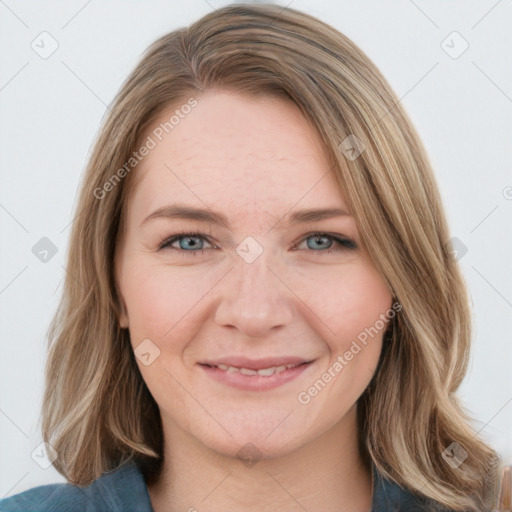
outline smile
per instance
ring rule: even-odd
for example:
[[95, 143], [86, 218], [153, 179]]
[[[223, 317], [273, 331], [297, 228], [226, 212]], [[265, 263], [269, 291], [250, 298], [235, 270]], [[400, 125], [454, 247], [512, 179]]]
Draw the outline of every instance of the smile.
[[199, 367], [212, 379], [220, 383], [237, 389], [249, 391], [262, 391], [274, 389], [287, 383], [298, 377], [312, 365], [313, 361], [299, 361], [271, 366], [263, 365], [259, 367], [247, 368], [243, 366], [236, 366], [219, 362], [215, 364], [207, 363], [199, 363]]

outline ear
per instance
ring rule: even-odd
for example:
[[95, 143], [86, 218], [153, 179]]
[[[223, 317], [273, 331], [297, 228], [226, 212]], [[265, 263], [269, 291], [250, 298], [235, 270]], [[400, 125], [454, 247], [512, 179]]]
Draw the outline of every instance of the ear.
[[119, 301], [120, 305], [119, 322], [120, 327], [123, 328], [128, 328], [129, 324], [129, 320], [127, 312], [126, 306], [123, 299], [120, 297]]
[[117, 313], [119, 326], [123, 329], [129, 327], [129, 322], [126, 305], [123, 297], [120, 290], [119, 282], [119, 276], [118, 271], [119, 269], [117, 264], [118, 260], [118, 253], [120, 245], [118, 244], [116, 247], [116, 251], [114, 259], [114, 289], [113, 293], [115, 300], [117, 304]]
[[119, 319], [119, 324], [121, 328], [128, 328], [129, 324], [128, 322], [128, 318], [126, 315], [122, 315]]

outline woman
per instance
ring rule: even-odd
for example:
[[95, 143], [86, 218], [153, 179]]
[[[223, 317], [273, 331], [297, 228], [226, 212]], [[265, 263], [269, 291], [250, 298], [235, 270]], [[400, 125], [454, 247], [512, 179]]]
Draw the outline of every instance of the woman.
[[82, 186], [71, 238], [63, 300], [51, 328], [43, 412], [43, 439], [54, 452], [53, 466], [71, 483], [37, 487], [0, 502], [0, 510], [139, 510], [143, 511], [346, 510], [361, 512], [434, 510], [489, 511], [495, 501], [498, 455], [478, 438], [455, 395], [467, 369], [472, 324], [465, 285], [450, 246], [447, 222], [428, 158], [411, 124], [384, 78], [359, 48], [333, 28], [301, 12], [270, 5], [232, 5], [213, 12], [187, 28], [170, 33], [154, 43], [120, 91], [96, 143]]

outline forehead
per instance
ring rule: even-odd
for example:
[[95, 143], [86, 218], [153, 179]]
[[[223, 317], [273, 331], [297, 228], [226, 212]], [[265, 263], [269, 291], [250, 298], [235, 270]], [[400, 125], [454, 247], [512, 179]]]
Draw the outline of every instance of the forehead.
[[[157, 118], [148, 129], [143, 140], [150, 136], [155, 145], [144, 158], [135, 172], [130, 209], [135, 208], [138, 215], [177, 200], [202, 207], [217, 205], [217, 209], [234, 208], [239, 215], [252, 215], [258, 211], [265, 211], [270, 215], [281, 215], [298, 203], [301, 208], [331, 206], [346, 207], [332, 175], [332, 164], [316, 130], [303, 116], [297, 106], [290, 101], [274, 97], [251, 97], [227, 91], [213, 91], [198, 97], [196, 107], [180, 110], [180, 105], [173, 105]], [[174, 123], [168, 123], [176, 110], [180, 111], [173, 119]]]

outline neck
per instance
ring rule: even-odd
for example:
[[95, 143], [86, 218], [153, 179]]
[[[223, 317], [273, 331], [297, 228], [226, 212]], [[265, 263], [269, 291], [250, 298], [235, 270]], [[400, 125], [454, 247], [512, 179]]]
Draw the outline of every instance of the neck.
[[263, 458], [251, 465], [234, 458], [225, 456], [209, 449], [181, 429], [173, 429], [172, 436], [165, 436], [164, 462], [161, 475], [147, 487], [154, 512], [170, 512], [185, 511], [196, 512], [253, 511], [256, 504], [258, 509], [270, 512], [292, 512], [300, 509], [311, 510], [367, 512], [371, 509], [372, 493], [372, 479], [371, 468], [363, 462], [359, 453], [356, 423], [356, 408], [354, 407], [341, 421], [317, 439], [286, 455], [278, 458]]

